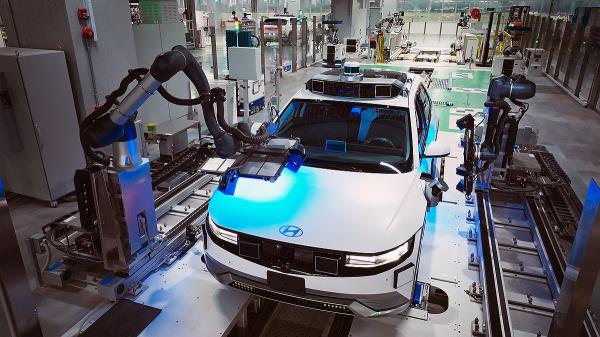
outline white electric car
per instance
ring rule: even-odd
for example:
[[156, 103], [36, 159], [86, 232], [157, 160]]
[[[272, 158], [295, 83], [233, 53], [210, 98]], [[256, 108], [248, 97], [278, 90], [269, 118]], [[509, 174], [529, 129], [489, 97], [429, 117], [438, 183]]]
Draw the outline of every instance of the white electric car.
[[306, 160], [296, 173], [286, 168], [275, 182], [240, 177], [231, 196], [216, 189], [210, 202], [205, 234], [205, 259], [208, 269], [220, 282], [262, 297], [307, 307], [339, 313], [373, 316], [402, 312], [410, 305], [414, 292], [425, 218], [428, 205], [427, 190], [436, 174], [436, 158], [446, 156], [450, 150], [436, 141], [438, 122], [431, 110], [432, 102], [418, 75], [385, 71], [359, 70], [356, 64], [342, 69], [334, 69], [313, 78], [291, 100], [276, 120], [278, 137], [299, 138], [306, 151]]
[[[291, 15], [278, 15], [270, 17], [264, 19], [264, 34], [266, 42], [278, 42], [278, 24], [281, 24], [282, 34], [282, 42], [285, 44], [291, 44], [292, 34], [292, 21], [291, 19], [295, 17]], [[301, 38], [301, 33], [299, 25], [297, 28], [297, 38], [299, 42]], [[300, 24], [298, 21], [298, 25]]]

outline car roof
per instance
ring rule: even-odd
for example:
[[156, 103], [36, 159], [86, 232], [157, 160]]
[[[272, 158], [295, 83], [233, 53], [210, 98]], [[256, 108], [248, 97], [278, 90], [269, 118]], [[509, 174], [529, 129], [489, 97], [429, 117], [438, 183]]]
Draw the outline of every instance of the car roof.
[[345, 81], [341, 79], [342, 69], [333, 69], [314, 76], [309, 80], [341, 82], [367, 84], [386, 85], [393, 85], [401, 88], [402, 94], [392, 97], [365, 98], [330, 95], [312, 91], [308, 89], [308, 85], [291, 98], [294, 99], [319, 100], [338, 100], [342, 99], [349, 102], [400, 107], [409, 108], [409, 99], [417, 89], [423, 80], [421, 76], [411, 73], [383, 70], [364, 69], [360, 71], [363, 76], [362, 81]]

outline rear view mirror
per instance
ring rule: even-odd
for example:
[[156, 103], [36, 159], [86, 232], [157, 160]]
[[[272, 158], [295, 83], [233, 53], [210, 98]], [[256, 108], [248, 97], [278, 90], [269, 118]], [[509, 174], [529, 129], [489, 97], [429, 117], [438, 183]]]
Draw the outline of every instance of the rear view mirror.
[[422, 157], [423, 158], [440, 158], [448, 156], [450, 153], [450, 147], [446, 144], [444, 144], [438, 141], [433, 141], [432, 143], [427, 146]]

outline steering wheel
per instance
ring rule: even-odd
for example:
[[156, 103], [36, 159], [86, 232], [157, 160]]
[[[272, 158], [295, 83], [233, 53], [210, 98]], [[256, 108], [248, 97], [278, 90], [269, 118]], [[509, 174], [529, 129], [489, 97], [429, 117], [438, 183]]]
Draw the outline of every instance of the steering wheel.
[[366, 139], [364, 143], [368, 145], [383, 145], [381, 146], [387, 147], [396, 148], [395, 144], [389, 139], [384, 137], [371, 137], [367, 139]]

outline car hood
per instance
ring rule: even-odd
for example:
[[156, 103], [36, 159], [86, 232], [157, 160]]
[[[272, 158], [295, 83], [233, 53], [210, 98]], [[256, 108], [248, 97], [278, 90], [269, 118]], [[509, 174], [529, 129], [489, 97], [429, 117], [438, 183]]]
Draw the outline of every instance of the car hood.
[[[423, 225], [426, 203], [422, 190], [422, 185], [416, 172], [397, 174], [369, 173], [342, 171], [302, 166], [296, 174], [286, 168], [275, 182], [246, 178], [239, 178], [233, 195], [227, 195], [216, 189], [209, 204], [209, 214], [217, 225], [234, 231], [268, 239], [306, 246], [342, 251], [364, 253], [376, 253], [396, 247], [409, 239]], [[294, 226], [302, 230], [301, 235], [289, 236], [283, 234], [285, 226]]]

